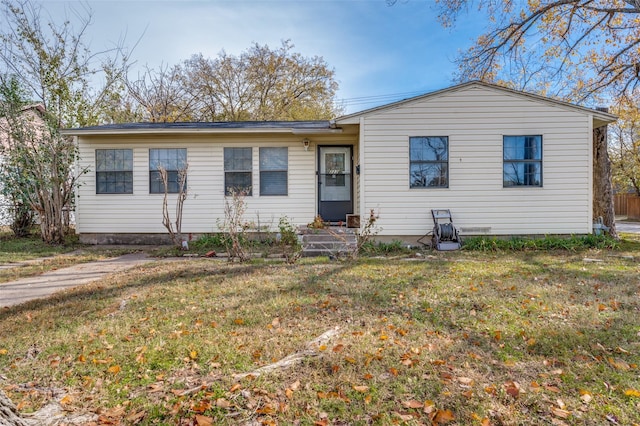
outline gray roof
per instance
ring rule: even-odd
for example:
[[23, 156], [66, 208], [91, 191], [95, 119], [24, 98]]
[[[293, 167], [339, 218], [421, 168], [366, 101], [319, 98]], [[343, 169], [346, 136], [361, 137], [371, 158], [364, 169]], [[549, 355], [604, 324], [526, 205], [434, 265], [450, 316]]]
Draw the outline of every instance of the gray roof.
[[209, 133], [240, 132], [261, 131], [259, 132], [315, 133], [334, 132], [338, 130], [329, 120], [319, 120], [317, 121], [252, 121], [230, 122], [176, 122], [156, 123], [148, 122], [112, 124], [66, 129], [62, 130], [63, 134], [71, 135], [94, 134], [135, 133]]

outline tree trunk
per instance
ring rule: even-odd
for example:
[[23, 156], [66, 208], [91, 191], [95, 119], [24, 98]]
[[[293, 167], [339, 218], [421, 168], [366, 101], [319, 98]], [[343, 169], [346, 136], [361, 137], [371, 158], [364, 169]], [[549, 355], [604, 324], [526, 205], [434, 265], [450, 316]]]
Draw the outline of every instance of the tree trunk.
[[615, 226], [615, 216], [613, 198], [613, 193], [611, 175], [611, 166], [607, 149], [607, 125], [593, 129], [593, 219], [596, 220], [601, 217], [604, 224], [610, 229], [609, 233], [612, 237], [618, 238]]
[[10, 399], [6, 396], [2, 390], [0, 390], [0, 426], [29, 426], [29, 424], [20, 416], [18, 411]]

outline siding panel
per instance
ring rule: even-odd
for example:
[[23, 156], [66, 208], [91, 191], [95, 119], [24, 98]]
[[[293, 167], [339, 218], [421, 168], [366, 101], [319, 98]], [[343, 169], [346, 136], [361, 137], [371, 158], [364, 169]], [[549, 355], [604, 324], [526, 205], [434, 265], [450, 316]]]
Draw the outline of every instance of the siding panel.
[[[461, 228], [489, 227], [493, 235], [521, 234], [586, 233], [591, 232], [589, 169], [591, 138], [588, 114], [545, 104], [533, 100], [481, 87], [450, 92], [409, 105], [405, 104], [395, 109], [378, 111], [364, 119], [364, 154], [367, 161], [364, 186], [365, 212], [372, 208], [379, 210], [380, 235], [423, 235], [433, 227], [430, 208], [451, 208], [455, 224]], [[543, 188], [502, 188], [502, 135], [529, 135], [543, 136]], [[408, 141], [410, 136], [449, 136], [449, 188], [410, 189], [408, 171], [409, 164]]]
[[[217, 232], [224, 217], [225, 196], [224, 187], [223, 150], [225, 146], [253, 147], [253, 196], [245, 197], [246, 207], [245, 219], [257, 225], [277, 227], [280, 216], [287, 215], [294, 224], [303, 224], [311, 222], [316, 213], [316, 156], [314, 146], [305, 151], [301, 143], [302, 137], [291, 135], [253, 135], [244, 138], [236, 136], [213, 136], [120, 137], [116, 138], [98, 137], [85, 137], [80, 139], [80, 167], [89, 167], [89, 172], [81, 177], [77, 210], [79, 216], [78, 233], [166, 233], [162, 223], [162, 206], [163, 194], [149, 194], [149, 148], [186, 147], [189, 167], [188, 184], [188, 197], [184, 205], [183, 223], [182, 230], [186, 233]], [[95, 149], [132, 147], [134, 158], [134, 194], [95, 194]], [[263, 146], [288, 146], [288, 196], [259, 196], [259, 149]], [[316, 135], [312, 138], [314, 143], [330, 143], [354, 145], [357, 141], [357, 135], [337, 135], [329, 137]], [[175, 195], [169, 195], [169, 207], [171, 214], [175, 209]]]

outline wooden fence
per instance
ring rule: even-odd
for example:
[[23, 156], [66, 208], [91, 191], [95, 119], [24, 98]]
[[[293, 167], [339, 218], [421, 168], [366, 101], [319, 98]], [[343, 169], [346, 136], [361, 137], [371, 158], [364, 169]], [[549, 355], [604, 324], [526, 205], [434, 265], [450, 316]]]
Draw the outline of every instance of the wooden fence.
[[614, 197], [614, 206], [615, 214], [621, 216], [626, 216], [631, 219], [640, 219], [640, 197], [633, 194], [615, 194]]

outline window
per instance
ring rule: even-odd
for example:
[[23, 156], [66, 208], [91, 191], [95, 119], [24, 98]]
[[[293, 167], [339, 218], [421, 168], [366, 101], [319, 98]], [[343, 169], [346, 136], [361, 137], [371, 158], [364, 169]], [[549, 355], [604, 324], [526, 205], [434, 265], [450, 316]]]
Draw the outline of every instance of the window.
[[265, 148], [259, 148], [260, 178], [260, 196], [279, 195], [288, 195], [288, 151], [286, 147], [282, 148]]
[[532, 136], [503, 136], [503, 187], [529, 186], [534, 186], [538, 187], [542, 186], [542, 136], [538, 135]]
[[168, 193], [179, 193], [179, 177], [180, 171], [186, 170], [187, 164], [187, 149], [149, 149], [149, 166], [150, 188], [150, 193], [164, 193], [164, 188], [159, 170], [162, 166], [167, 172], [168, 176]]
[[96, 149], [95, 153], [96, 165], [96, 194], [133, 194], [133, 153], [131, 149]]
[[410, 137], [410, 188], [422, 188], [426, 187], [435, 188], [448, 188], [448, 137], [445, 136], [441, 137]]
[[252, 195], [252, 148], [224, 148], [225, 191], [225, 195], [232, 195], [232, 192], [241, 192], [247, 195]]

